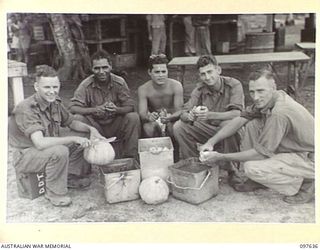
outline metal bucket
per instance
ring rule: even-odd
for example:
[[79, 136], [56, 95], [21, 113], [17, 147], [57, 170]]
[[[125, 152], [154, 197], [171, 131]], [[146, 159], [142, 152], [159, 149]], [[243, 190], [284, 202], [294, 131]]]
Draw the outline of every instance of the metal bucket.
[[194, 204], [198, 204], [210, 199], [218, 194], [219, 188], [218, 184], [219, 172], [219, 166], [213, 163], [209, 165], [202, 163], [196, 158], [188, 158], [190, 159], [183, 160], [173, 165], [169, 166], [169, 176], [168, 181], [171, 185], [173, 197]]

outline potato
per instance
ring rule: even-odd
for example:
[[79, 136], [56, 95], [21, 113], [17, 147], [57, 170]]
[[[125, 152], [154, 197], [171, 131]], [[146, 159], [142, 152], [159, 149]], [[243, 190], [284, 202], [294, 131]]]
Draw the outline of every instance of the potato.
[[208, 111], [208, 108], [205, 106], [197, 106], [195, 109], [196, 114], [197, 113], [206, 112]]

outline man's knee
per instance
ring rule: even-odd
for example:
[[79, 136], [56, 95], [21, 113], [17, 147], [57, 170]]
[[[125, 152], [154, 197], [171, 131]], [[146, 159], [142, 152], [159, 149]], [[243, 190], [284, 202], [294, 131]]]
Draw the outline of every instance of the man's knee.
[[55, 145], [57, 146], [53, 146], [45, 150], [44, 152], [48, 158], [53, 161], [58, 161], [62, 159], [68, 159], [69, 157], [69, 148], [67, 146], [63, 145]]
[[84, 116], [80, 114], [74, 114], [74, 116], [73, 116], [75, 120], [80, 121], [82, 122], [90, 125], [90, 123], [88, 119]]
[[149, 123], [144, 123], [143, 126], [143, 131], [145, 136], [151, 138], [157, 136], [156, 133], [157, 135], [157, 126], [156, 122], [147, 122]]
[[185, 125], [185, 123], [179, 120], [180, 121], [175, 122], [175, 124], [173, 126], [173, 133], [175, 137], [181, 133], [182, 132]]
[[174, 135], [173, 131], [173, 127], [175, 123], [170, 122], [168, 123], [167, 124], [167, 135], [171, 137], [175, 136]]
[[262, 164], [258, 161], [248, 161], [243, 164], [244, 171], [247, 177], [251, 178], [252, 177], [256, 176], [260, 176], [262, 175], [261, 166]]
[[127, 113], [124, 118], [131, 124], [139, 125], [140, 123], [140, 118], [137, 112], [129, 112], [131, 113]]

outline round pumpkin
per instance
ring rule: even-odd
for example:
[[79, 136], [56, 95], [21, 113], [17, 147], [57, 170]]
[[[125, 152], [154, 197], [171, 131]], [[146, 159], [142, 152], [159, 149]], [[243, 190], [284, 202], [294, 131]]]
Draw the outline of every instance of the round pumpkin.
[[157, 176], [153, 176], [148, 178], [147, 178], [142, 181], [139, 187], [139, 193], [141, 197], [141, 199], [147, 203], [148, 204], [159, 204], [165, 202], [168, 198], [169, 193], [169, 189], [167, 184], [164, 180]]
[[98, 165], [104, 165], [109, 163], [114, 160], [115, 156], [115, 152], [112, 146], [107, 140], [101, 139], [96, 138], [96, 139], [91, 140], [91, 145], [88, 147], [84, 149], [84, 158], [88, 163]]

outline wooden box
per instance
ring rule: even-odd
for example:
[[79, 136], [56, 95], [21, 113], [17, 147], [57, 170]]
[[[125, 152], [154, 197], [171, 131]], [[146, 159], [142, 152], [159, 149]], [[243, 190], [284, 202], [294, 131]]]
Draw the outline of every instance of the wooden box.
[[22, 198], [34, 199], [44, 194], [45, 192], [45, 176], [44, 172], [32, 173], [22, 173], [16, 172], [16, 178], [19, 196]]

